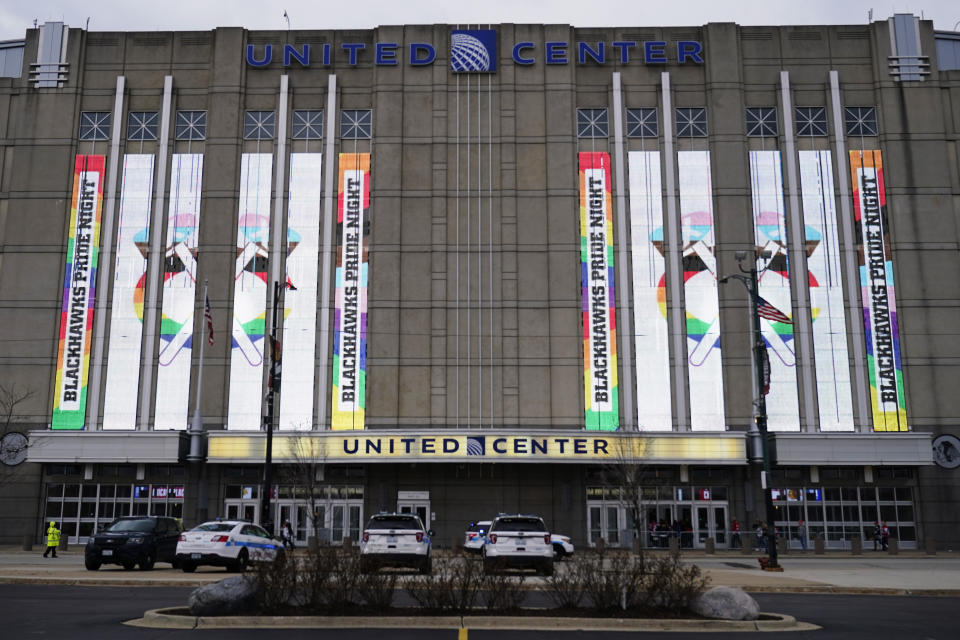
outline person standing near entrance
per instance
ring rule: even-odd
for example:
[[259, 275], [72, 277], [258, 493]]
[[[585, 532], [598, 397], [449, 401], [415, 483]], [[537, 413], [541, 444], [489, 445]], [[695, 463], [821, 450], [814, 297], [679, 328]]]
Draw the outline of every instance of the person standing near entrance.
[[807, 527], [802, 519], [798, 521], [797, 534], [800, 540], [802, 550], [805, 552], [807, 551]]
[[889, 542], [890, 530], [885, 521], [883, 521], [881, 528], [881, 545], [882, 551], [887, 551]]
[[43, 553], [43, 557], [48, 557], [48, 554], [52, 552], [52, 557], [57, 559], [57, 548], [60, 542], [61, 533], [54, 521], [50, 521], [49, 526], [46, 533], [47, 541], [45, 552]]
[[282, 540], [285, 548], [292, 551], [295, 547], [294, 540], [294, 535], [290, 521], [286, 520], [283, 524], [281, 531]]
[[737, 549], [741, 547], [741, 538], [740, 533], [741, 529], [738, 519], [734, 518], [731, 524], [731, 530], [732, 534], [731, 539], [731, 548]]

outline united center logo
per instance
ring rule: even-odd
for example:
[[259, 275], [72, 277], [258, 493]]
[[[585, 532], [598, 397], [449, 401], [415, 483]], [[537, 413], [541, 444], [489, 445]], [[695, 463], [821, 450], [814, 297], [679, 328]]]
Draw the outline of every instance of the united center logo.
[[451, 34], [451, 45], [450, 58], [451, 70], [456, 73], [490, 73], [496, 71], [497, 53], [497, 32], [493, 30], [453, 30]]

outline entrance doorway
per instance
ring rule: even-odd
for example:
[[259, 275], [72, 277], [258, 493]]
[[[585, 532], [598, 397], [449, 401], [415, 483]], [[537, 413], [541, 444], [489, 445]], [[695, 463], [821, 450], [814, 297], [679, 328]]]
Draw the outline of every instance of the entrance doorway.
[[414, 513], [420, 517], [425, 529], [429, 530], [431, 523], [431, 516], [429, 491], [398, 491], [397, 502], [397, 511], [400, 513]]
[[708, 539], [713, 539], [717, 547], [726, 547], [728, 543], [727, 530], [727, 506], [713, 504], [711, 505], [700, 505], [696, 506], [695, 536], [698, 548], [704, 547]]
[[259, 524], [259, 501], [255, 500], [227, 500], [225, 504], [226, 520], [244, 520], [253, 523]]

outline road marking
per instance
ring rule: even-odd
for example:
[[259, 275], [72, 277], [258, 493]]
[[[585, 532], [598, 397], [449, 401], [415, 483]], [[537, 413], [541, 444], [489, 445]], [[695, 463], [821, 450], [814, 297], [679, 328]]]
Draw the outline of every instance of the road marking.
[[460, 628], [458, 631], [458, 640], [468, 640], [468, 629], [466, 628]]

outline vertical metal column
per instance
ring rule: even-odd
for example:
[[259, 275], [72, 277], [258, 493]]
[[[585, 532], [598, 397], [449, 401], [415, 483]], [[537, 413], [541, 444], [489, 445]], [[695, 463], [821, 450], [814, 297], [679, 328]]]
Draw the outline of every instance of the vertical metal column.
[[843, 256], [843, 268], [846, 275], [847, 285], [844, 289], [849, 310], [852, 315], [852, 351], [854, 362], [854, 395], [857, 409], [855, 413], [855, 423], [857, 431], [872, 431], [872, 416], [867, 398], [869, 393], [865, 367], [867, 360], [860, 294], [861, 290], [851, 203], [851, 181], [849, 171], [849, 159], [845, 143], [845, 134], [843, 112], [840, 96], [838, 71], [832, 69], [829, 73], [831, 89], [831, 103], [835, 140], [837, 176], [840, 198], [840, 222], [843, 234], [842, 252]]
[[788, 71], [781, 71], [781, 96], [783, 108], [786, 171], [789, 207], [786, 214], [790, 230], [788, 240], [790, 276], [796, 303], [796, 312], [793, 319], [801, 402], [804, 409], [800, 426], [801, 431], [816, 431], [819, 415], [815, 404], [816, 388], [814, 380], [814, 363], [811, 309], [803, 211], [800, 204], [796, 142]]
[[283, 235], [284, 223], [284, 195], [286, 183], [286, 155], [288, 96], [288, 75], [282, 75], [280, 84], [277, 119], [276, 140], [276, 163], [274, 208], [271, 233], [271, 241], [269, 265], [271, 282], [281, 282], [281, 267], [284, 262], [284, 253], [285, 239]]
[[106, 189], [106, 199], [102, 222], [98, 270], [99, 285], [97, 295], [90, 380], [88, 391], [88, 403], [85, 427], [89, 430], [96, 430], [100, 428], [99, 413], [100, 403], [106, 316], [110, 308], [108, 304], [109, 288], [105, 285], [111, 281], [112, 256], [120, 140], [122, 128], [125, 76], [117, 76], [114, 110], [112, 116], [113, 126], [109, 156], [109, 164]]
[[326, 116], [326, 144], [323, 161], [324, 179], [324, 201], [323, 240], [321, 258], [322, 277], [320, 290], [318, 294], [321, 302], [320, 319], [320, 334], [316, 360], [319, 364], [317, 401], [318, 429], [325, 429], [327, 414], [327, 400], [330, 330], [331, 258], [333, 229], [334, 169], [337, 164], [334, 157], [335, 148], [336, 98], [336, 75], [330, 74], [328, 82]]
[[682, 242], [678, 210], [671, 87], [669, 71], [661, 73], [664, 151], [665, 200], [667, 206], [665, 232], [666, 279], [669, 293], [667, 301], [668, 331], [670, 338], [670, 355], [677, 427], [678, 431], [691, 431], [691, 424], [689, 410], [687, 382], [687, 351], [685, 343], [685, 319], [682, 292]]
[[623, 400], [620, 424], [630, 430], [638, 428], [633, 400], [633, 362], [632, 307], [630, 303], [629, 270], [629, 243], [626, 220], [625, 171], [622, 92], [620, 72], [613, 72], [613, 105], [615, 168], [616, 215], [618, 252], [617, 323], [621, 336], [617, 343], [621, 346], [621, 369], [623, 373], [620, 383], [620, 393]]
[[160, 273], [162, 268], [163, 246], [164, 238], [163, 227], [167, 164], [173, 76], [166, 76], [164, 80], [164, 90], [162, 106], [160, 134], [158, 141], [157, 162], [157, 173], [154, 187], [155, 195], [150, 227], [151, 232], [147, 289], [144, 304], [144, 344], [141, 365], [143, 369], [140, 389], [139, 430], [147, 430], [152, 416], [152, 405], [155, 361], [157, 357], [157, 314], [160, 301]]

